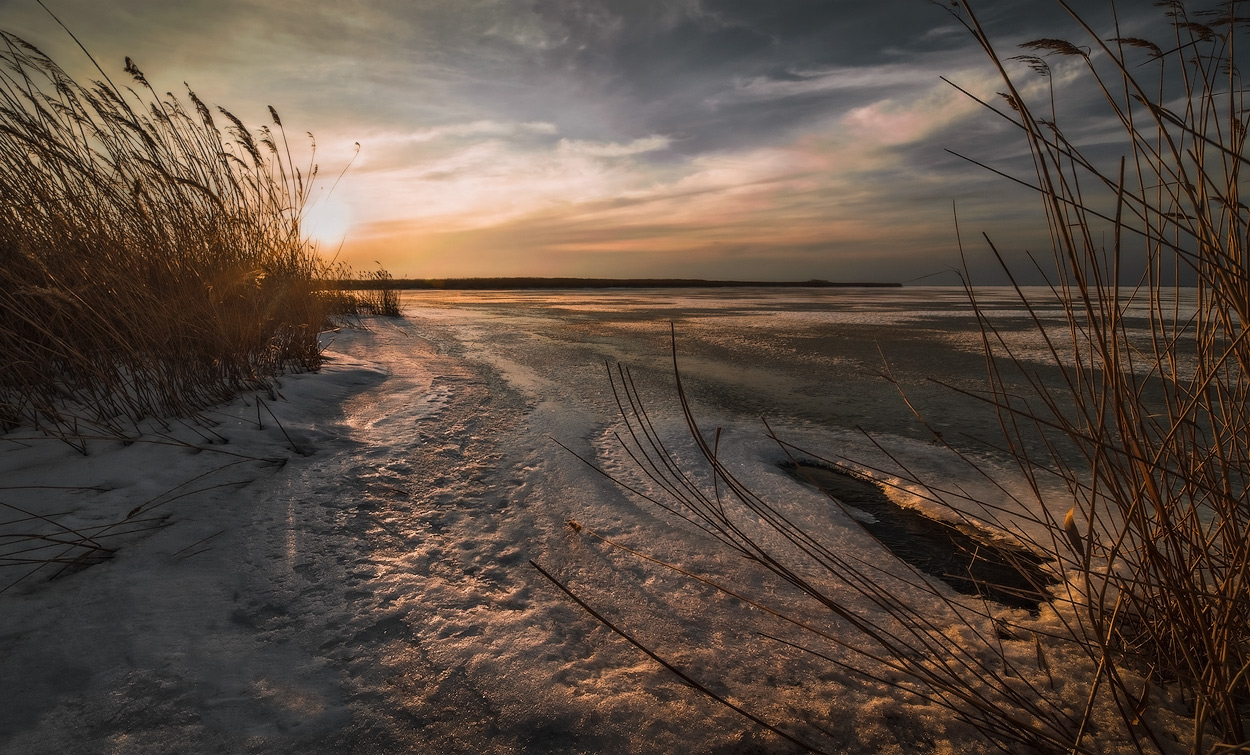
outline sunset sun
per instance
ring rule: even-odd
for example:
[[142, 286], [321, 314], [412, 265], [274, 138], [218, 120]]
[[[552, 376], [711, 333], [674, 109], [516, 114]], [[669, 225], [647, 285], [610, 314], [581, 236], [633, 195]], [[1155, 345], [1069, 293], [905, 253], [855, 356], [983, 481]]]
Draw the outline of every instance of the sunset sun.
[[331, 250], [341, 245], [349, 235], [353, 222], [353, 214], [351, 208], [344, 202], [332, 197], [317, 199], [305, 207], [301, 220], [301, 230], [305, 236], [324, 250]]

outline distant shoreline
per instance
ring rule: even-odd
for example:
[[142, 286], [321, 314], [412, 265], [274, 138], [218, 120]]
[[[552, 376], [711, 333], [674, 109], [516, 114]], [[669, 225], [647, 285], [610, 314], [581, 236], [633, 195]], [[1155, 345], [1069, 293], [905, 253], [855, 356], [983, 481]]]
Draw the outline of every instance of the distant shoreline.
[[721, 280], [650, 278], [626, 279], [593, 278], [498, 277], [493, 278], [398, 279], [382, 280], [345, 280], [335, 282], [336, 287], [343, 290], [387, 289], [406, 290], [496, 290], [654, 288], [731, 288], [754, 287], [779, 288], [900, 288], [903, 284], [888, 282], [833, 282], [825, 280], [787, 281], [731, 281]]

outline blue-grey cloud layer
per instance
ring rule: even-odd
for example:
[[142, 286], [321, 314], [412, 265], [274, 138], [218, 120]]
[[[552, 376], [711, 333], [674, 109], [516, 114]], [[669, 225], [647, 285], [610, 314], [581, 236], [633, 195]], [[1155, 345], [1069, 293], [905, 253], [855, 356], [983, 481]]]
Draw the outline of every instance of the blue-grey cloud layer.
[[[344, 252], [381, 257], [400, 274], [697, 274], [721, 277], [869, 277], [902, 280], [957, 263], [951, 205], [958, 202], [962, 221], [1007, 234], [1018, 247], [1045, 243], [1033, 198], [947, 154], [949, 147], [1027, 174], [1030, 165], [1012, 128], [968, 102], [937, 78], [947, 74], [992, 98], [994, 78], [969, 36], [941, 6], [922, 0], [500, 0], [348, 1], [191, 0], [187, 2], [62, 0], [48, 3], [113, 72], [131, 54], [159, 86], [177, 91], [185, 79], [202, 95], [257, 121], [273, 103], [289, 125], [316, 132], [324, 158], [345, 161], [355, 139], [365, 146], [343, 189], [356, 222]], [[1009, 54], [1024, 39], [1070, 34], [1072, 22], [1048, 0], [1001, 0], [986, 4], [981, 18]], [[0, 26], [26, 36], [77, 71], [88, 71], [68, 40], [32, 0], [0, 0]], [[1099, 8], [1091, 22], [1110, 33], [1110, 14]], [[1120, 18], [1126, 29], [1143, 28], [1136, 17]]]

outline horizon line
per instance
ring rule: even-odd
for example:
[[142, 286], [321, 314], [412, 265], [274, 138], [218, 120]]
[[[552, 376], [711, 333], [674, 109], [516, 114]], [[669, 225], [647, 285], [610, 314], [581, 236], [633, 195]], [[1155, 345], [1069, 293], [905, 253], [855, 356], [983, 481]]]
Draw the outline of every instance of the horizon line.
[[499, 277], [433, 278], [356, 278], [328, 282], [343, 290], [380, 289], [415, 290], [475, 290], [548, 289], [667, 288], [721, 288], [744, 287], [793, 288], [900, 288], [903, 283], [874, 281], [840, 282], [817, 279], [790, 281], [714, 280], [692, 278], [605, 278], [503, 276]]

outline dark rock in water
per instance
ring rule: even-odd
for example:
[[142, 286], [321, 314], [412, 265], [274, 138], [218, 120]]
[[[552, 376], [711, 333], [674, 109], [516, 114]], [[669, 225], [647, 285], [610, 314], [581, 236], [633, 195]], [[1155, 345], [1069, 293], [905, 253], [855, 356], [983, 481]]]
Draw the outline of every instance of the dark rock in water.
[[870, 515], [858, 521], [865, 530], [903, 561], [940, 580], [962, 594], [976, 595], [1010, 607], [1027, 609], [1036, 615], [1043, 600], [1050, 600], [1044, 588], [1057, 582], [1039, 566], [1048, 560], [1030, 551], [992, 542], [990, 536], [979, 537], [951, 524], [928, 517], [917, 511], [894, 504], [876, 483], [814, 463], [786, 463], [781, 466], [799, 480], [814, 486], [849, 507]]

